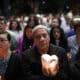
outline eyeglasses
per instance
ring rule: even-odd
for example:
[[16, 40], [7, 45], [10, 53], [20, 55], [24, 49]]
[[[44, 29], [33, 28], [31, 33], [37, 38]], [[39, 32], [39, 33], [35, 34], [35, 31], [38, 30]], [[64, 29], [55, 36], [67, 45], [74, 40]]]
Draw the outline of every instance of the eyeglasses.
[[5, 39], [0, 39], [0, 43], [4, 43], [9, 40]]
[[5, 23], [4, 22], [0, 22], [0, 25], [4, 25]]

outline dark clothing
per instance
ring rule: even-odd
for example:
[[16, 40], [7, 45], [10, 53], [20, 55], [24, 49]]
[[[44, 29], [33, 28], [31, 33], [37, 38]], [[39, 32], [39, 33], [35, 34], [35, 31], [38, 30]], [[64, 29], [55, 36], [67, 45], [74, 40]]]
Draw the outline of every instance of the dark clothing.
[[5, 80], [23, 80], [23, 77], [21, 76], [23, 76], [21, 63], [20, 59], [17, 55], [16, 53], [12, 53], [9, 60], [7, 69], [4, 76], [5, 76]]
[[77, 61], [70, 63], [70, 73], [69, 71], [70, 74], [70, 78], [71, 76], [72, 80], [80, 80], [80, 61]]
[[65, 40], [59, 40], [59, 41], [58, 45], [56, 44], [56, 40], [55, 40], [50, 43], [61, 47], [64, 48], [68, 53], [70, 51], [68, 47], [67, 39]]
[[22, 48], [22, 52], [23, 52], [28, 49], [32, 47], [33, 45], [33, 39], [23, 39]]
[[69, 72], [72, 79], [73, 80], [80, 80], [80, 48], [79, 46], [79, 50], [76, 56], [76, 60], [70, 63], [70, 70], [69, 71], [71, 72]]
[[58, 56], [59, 60], [59, 70], [56, 76], [51, 77], [47, 77], [44, 75], [43, 75], [42, 71], [41, 56], [36, 47], [34, 47], [27, 51], [27, 50], [24, 52], [22, 56], [23, 68], [25, 76], [25, 80], [69, 80], [67, 74], [67, 72], [66, 72], [68, 69], [66, 65], [68, 64], [68, 62], [65, 50], [62, 48], [52, 45], [51, 44], [49, 50], [47, 54], [52, 55], [54, 54]]

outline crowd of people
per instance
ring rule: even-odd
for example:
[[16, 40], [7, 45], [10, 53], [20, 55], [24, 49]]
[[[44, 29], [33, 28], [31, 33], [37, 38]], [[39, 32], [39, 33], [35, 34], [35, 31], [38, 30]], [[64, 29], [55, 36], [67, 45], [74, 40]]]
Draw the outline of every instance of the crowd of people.
[[[28, 16], [10, 16], [12, 17], [8, 20], [6, 20], [4, 16], [0, 16], [0, 80], [80, 80], [80, 40], [80, 16], [78, 15], [74, 16], [71, 11], [65, 15], [63, 14], [51, 14], [53, 13], [47, 14], [31, 14]], [[56, 60], [54, 56], [54, 54], [57, 58], [57, 62]], [[44, 54], [48, 54], [43, 58], [42, 56], [46, 55]], [[52, 64], [52, 65], [49, 64], [53, 63]], [[46, 57], [46, 59], [44, 58]]]

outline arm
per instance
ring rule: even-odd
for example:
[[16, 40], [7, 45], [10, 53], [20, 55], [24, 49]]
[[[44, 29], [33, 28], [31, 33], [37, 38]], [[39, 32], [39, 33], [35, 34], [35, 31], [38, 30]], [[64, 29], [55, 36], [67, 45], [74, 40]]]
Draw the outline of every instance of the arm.
[[31, 66], [33, 66], [28, 58], [29, 58], [28, 55], [24, 55], [23, 53], [22, 58], [23, 70], [24, 72], [25, 80], [43, 80], [43, 75], [38, 74], [34, 74], [33, 69], [32, 71]]

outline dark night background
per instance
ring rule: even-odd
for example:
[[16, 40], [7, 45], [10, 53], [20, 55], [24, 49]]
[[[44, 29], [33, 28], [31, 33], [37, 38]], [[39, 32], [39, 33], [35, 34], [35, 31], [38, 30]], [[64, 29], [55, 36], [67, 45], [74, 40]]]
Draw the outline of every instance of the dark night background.
[[0, 0], [0, 14], [3, 15], [7, 16], [15, 14], [17, 15], [18, 14], [23, 14], [38, 13], [51, 13], [49, 12], [56, 13], [61, 12], [64, 11], [62, 12], [67, 12], [71, 9], [73, 9], [77, 10], [75, 9], [78, 4], [78, 8], [80, 9], [79, 3], [80, 5], [80, 0]]

